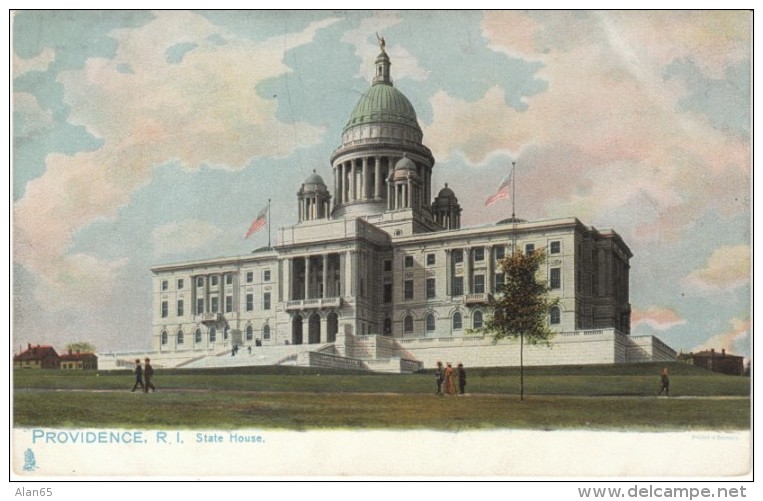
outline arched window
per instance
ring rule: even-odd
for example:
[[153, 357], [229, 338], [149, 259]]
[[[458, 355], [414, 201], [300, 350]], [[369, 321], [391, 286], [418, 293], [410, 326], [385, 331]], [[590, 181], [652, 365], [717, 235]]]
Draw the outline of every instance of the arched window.
[[411, 315], [406, 315], [404, 318], [404, 332], [407, 333], [413, 332], [413, 319]]
[[214, 327], [210, 327], [209, 332], [209, 341], [211, 342], [215, 342], [216, 340], [216, 328]]
[[550, 324], [560, 324], [560, 311], [559, 307], [555, 306], [553, 306], [550, 311]]
[[270, 326], [267, 324], [266, 323], [263, 327], [263, 339], [265, 340], [269, 340], [270, 338]]
[[473, 313], [473, 328], [477, 329], [482, 327], [483, 323], [483, 315], [482, 311], [478, 310]]
[[202, 333], [200, 329], [196, 329], [194, 337], [195, 343], [201, 343], [202, 341]]
[[183, 344], [184, 342], [184, 334], [182, 330], [179, 330], [177, 334], [177, 344]]
[[162, 345], [166, 345], [168, 342], [168, 335], [166, 331], [162, 331], [161, 336], [161, 343]]
[[251, 341], [253, 338], [253, 329], [251, 325], [248, 325], [246, 329], [246, 339], [247, 341]]
[[427, 315], [426, 320], [426, 331], [429, 333], [434, 332], [436, 323], [435, 322], [435, 315], [431, 313]]
[[453, 326], [453, 330], [461, 330], [462, 328], [462, 316], [460, 312], [456, 312], [453, 314], [453, 318], [452, 322]]

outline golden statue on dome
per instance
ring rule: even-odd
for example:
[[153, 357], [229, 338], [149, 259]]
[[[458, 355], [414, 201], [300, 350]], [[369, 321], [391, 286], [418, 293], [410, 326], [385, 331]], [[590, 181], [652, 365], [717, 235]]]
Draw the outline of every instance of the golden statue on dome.
[[386, 42], [384, 37], [379, 35], [377, 31], [376, 34], [376, 35], [381, 51], [384, 52], [385, 52]]

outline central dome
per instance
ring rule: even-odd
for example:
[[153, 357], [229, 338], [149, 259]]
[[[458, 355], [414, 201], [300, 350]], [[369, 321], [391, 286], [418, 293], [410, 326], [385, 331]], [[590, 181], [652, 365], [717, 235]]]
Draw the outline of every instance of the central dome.
[[414, 108], [406, 96], [390, 84], [378, 83], [368, 89], [363, 95], [353, 110], [345, 129], [362, 124], [379, 123], [392, 123], [410, 126], [420, 130]]

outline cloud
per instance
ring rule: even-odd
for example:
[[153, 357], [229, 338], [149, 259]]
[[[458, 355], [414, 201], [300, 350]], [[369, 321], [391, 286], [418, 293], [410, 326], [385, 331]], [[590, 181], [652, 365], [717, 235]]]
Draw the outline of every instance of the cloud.
[[[193, 12], [160, 12], [149, 24], [137, 29], [113, 31], [110, 35], [119, 42], [114, 59], [88, 59], [83, 68], [60, 73], [57, 80], [63, 87], [65, 103], [70, 107], [69, 122], [84, 126], [90, 134], [102, 140], [102, 148], [72, 155], [52, 154], [47, 156], [45, 173], [27, 184], [23, 197], [14, 206], [14, 259], [54, 291], [61, 278], [61, 270], [76, 269], [67, 253], [77, 231], [100, 219], [115, 218], [120, 208], [128, 204], [134, 191], [150, 182], [155, 168], [172, 159], [191, 170], [207, 164], [230, 169], [241, 169], [253, 158], [286, 156], [297, 149], [316, 144], [321, 138], [324, 129], [300, 122], [284, 123], [276, 118], [276, 102], [259, 97], [255, 89], [259, 82], [290, 71], [282, 61], [283, 54], [291, 48], [311, 42], [317, 31], [337, 20], [331, 19], [314, 22], [301, 32], [256, 43], [227, 34], [228, 44], [221, 46], [208, 40], [220, 29]], [[164, 51], [183, 43], [197, 44], [181, 59], [168, 65]], [[23, 120], [40, 122], [40, 113], [29, 106], [29, 100], [22, 95], [19, 101]], [[100, 263], [111, 272], [122, 262]], [[104, 280], [115, 280], [106, 274]]]
[[[375, 35], [384, 36], [385, 30], [402, 22], [403, 20], [398, 13], [386, 11], [377, 11], [371, 17], [362, 20], [357, 28], [345, 32], [340, 41], [354, 45], [355, 54], [362, 60], [356, 76], [366, 81], [373, 72], [376, 58], [380, 52], [379, 45]], [[416, 81], [424, 81], [429, 75], [430, 71], [420, 66], [415, 57], [403, 47], [394, 43], [387, 46], [387, 53], [394, 53], [394, 75], [395, 79], [409, 78]]]
[[751, 249], [746, 244], [737, 246], [724, 246], [714, 251], [703, 267], [693, 271], [683, 279], [684, 286], [691, 289], [695, 288], [701, 291], [718, 291], [729, 290], [750, 284]]
[[51, 48], [45, 48], [37, 56], [27, 59], [21, 58], [14, 54], [13, 59], [13, 77], [16, 78], [25, 73], [32, 71], [45, 71], [48, 67], [55, 59], [55, 51]]
[[[629, 218], [617, 231], [646, 242], [662, 238], [677, 238], [696, 221], [697, 215], [712, 209], [725, 217], [749, 213], [750, 139], [714, 127], [708, 116], [678, 106], [691, 91], [678, 79], [664, 79], [668, 51], [646, 50], [649, 31], [665, 24], [660, 17], [674, 20], [678, 34], [679, 55], [690, 55], [691, 43], [679, 38], [699, 36], [697, 28], [685, 26], [697, 20], [696, 16], [640, 14], [625, 18], [604, 13], [589, 14], [560, 13], [538, 18], [519, 12], [486, 12], [482, 30], [490, 48], [513, 57], [521, 57], [544, 64], [535, 77], [549, 82], [546, 91], [524, 98], [527, 109], [520, 112], [505, 104], [503, 88], [492, 87], [478, 101], [468, 101], [440, 92], [431, 97], [434, 121], [424, 131], [427, 143], [441, 164], [463, 156], [476, 169], [497, 151], [516, 152], [518, 177], [522, 178], [523, 213], [535, 217], [569, 214], [595, 221], [627, 207], [649, 207], [636, 218]], [[740, 54], [749, 52], [748, 38], [729, 35], [721, 46], [732, 54], [722, 58], [707, 50], [691, 55], [696, 59], [708, 58], [704, 69], [739, 60]], [[475, 183], [465, 199], [480, 199], [480, 194], [490, 190], [488, 176], [483, 176], [485, 184]], [[701, 23], [708, 30], [712, 23]]]
[[677, 326], [684, 325], [687, 321], [680, 317], [676, 311], [672, 309], [653, 306], [643, 310], [633, 309], [631, 316], [631, 325], [633, 329], [643, 324], [648, 326], [657, 331], [665, 331]]
[[18, 119], [14, 121], [14, 136], [18, 138], [23, 138], [27, 139], [53, 127], [53, 113], [49, 110], [43, 110], [40, 106], [36, 98], [31, 94], [24, 92], [15, 92], [13, 95], [13, 103], [14, 113]]
[[152, 231], [151, 237], [155, 256], [160, 256], [170, 254], [181, 253], [185, 251], [197, 249], [208, 243], [213, 241], [222, 234], [222, 230], [211, 224], [200, 220], [186, 220], [178, 223], [170, 223], [157, 228]]
[[694, 352], [713, 349], [719, 352], [724, 349], [729, 353], [747, 356], [750, 356], [751, 326], [750, 321], [736, 318], [731, 319], [732, 330], [712, 336], [702, 343], [694, 347], [691, 351]]

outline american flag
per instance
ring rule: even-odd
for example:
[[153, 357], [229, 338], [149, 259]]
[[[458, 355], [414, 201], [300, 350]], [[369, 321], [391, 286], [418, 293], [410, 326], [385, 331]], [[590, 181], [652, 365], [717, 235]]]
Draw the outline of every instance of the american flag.
[[257, 216], [251, 225], [244, 239], [251, 237], [250, 236], [254, 233], [264, 227], [267, 220], [268, 207], [266, 206]]
[[504, 177], [499, 186], [496, 193], [487, 198], [485, 202], [485, 206], [488, 206], [499, 200], [504, 199], [509, 197], [512, 179], [511, 178], [511, 172], [508, 175]]

